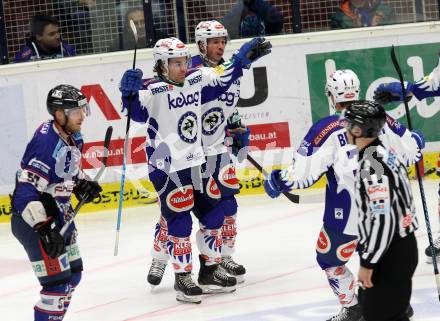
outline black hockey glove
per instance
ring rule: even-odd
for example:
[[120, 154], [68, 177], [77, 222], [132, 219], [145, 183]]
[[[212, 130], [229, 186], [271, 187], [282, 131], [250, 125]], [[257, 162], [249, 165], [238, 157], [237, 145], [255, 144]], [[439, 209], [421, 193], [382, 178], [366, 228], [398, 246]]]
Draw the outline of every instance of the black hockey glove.
[[73, 192], [78, 200], [79, 201], [80, 201], [84, 198], [85, 203], [88, 203], [92, 201], [96, 198], [100, 196], [100, 193], [102, 190], [101, 186], [95, 181], [91, 181], [84, 179], [80, 179], [77, 183], [73, 190]]
[[48, 256], [54, 259], [56, 258], [65, 252], [64, 238], [60, 233], [60, 231], [52, 217], [46, 221], [36, 225], [34, 228], [40, 236], [40, 240], [45, 251]]

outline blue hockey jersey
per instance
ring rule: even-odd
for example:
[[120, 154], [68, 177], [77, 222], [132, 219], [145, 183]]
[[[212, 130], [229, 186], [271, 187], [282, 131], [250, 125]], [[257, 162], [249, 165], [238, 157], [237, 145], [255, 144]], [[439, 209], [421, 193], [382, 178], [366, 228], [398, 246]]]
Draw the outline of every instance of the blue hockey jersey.
[[[57, 213], [45, 213], [49, 216], [54, 216], [59, 226], [63, 226], [71, 210], [71, 196], [76, 180], [86, 177], [80, 168], [81, 156], [81, 152], [83, 145], [82, 135], [78, 133], [70, 135], [70, 143], [64, 140], [55, 126], [52, 119], [39, 126], [35, 132], [33, 137], [27, 146], [16, 177], [16, 185], [12, 201], [13, 215], [20, 215], [28, 203], [32, 201], [39, 201], [42, 193], [48, 193], [55, 199], [58, 209]], [[67, 233], [74, 228], [72, 223]]]

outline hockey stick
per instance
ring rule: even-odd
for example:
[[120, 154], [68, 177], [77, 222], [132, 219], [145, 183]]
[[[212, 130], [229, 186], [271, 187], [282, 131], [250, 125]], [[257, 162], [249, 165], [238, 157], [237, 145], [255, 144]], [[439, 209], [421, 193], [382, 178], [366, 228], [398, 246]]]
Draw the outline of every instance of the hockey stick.
[[[300, 204], [311, 203], [323, 202], [324, 200], [323, 196], [321, 194], [319, 195], [299, 195], [286, 192], [281, 193], [290, 201], [294, 203]], [[247, 159], [256, 169], [262, 173], [266, 179], [269, 175], [264, 169], [253, 157], [248, 154], [247, 155]]]
[[[440, 302], [440, 277], [437, 264], [431, 228], [424, 189], [422, 178], [418, 164], [416, 162], [415, 166], [420, 193], [423, 207], [425, 221], [428, 235], [429, 245], [431, 249], [431, 255], [433, 263], [435, 277], [437, 286], [438, 296]], [[403, 75], [395, 53], [394, 44], [391, 49], [391, 59], [398, 75], [402, 90], [404, 96], [406, 92]], [[412, 131], [412, 125], [408, 103], [404, 97], [404, 103], [407, 121], [408, 123], [408, 129]]]
[[[114, 251], [114, 256], [118, 256], [118, 249], [120, 229], [121, 225], [122, 213], [122, 207], [124, 191], [125, 179], [126, 166], [128, 146], [129, 140], [129, 134], [131, 115], [132, 94], [130, 94], [128, 98], [127, 114], [126, 133], [124, 143], [124, 148], [122, 169], [122, 173], [121, 177], [119, 199], [117, 220], [116, 235]], [[132, 69], [135, 70], [136, 64], [137, 47], [138, 41], [138, 36], [135, 24], [134, 24], [133, 20], [130, 20], [130, 26], [134, 36], [135, 40], [133, 63]]]
[[[104, 143], [103, 157], [102, 162], [102, 166], [96, 175], [93, 180], [98, 181], [102, 175], [106, 167], [108, 156], [108, 149], [110, 142], [113, 130], [113, 126], [109, 126], [106, 131]], [[86, 198], [87, 200], [87, 195], [83, 195], [80, 202], [78, 203], [73, 211], [69, 220], [67, 220], [61, 229], [60, 232], [61, 235], [64, 235], [68, 228], [70, 226], [78, 212], [85, 203]]]

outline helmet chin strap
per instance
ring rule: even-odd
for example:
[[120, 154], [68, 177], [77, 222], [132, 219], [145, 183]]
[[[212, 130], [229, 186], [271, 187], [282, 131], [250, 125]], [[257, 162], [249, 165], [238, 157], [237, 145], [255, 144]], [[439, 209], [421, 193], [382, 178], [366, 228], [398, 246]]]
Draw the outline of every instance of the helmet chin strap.
[[61, 128], [66, 134], [70, 136], [72, 133], [68, 130], [66, 126], [67, 126], [69, 118], [68, 119], [68, 114], [67, 116], [65, 109], [64, 111], [64, 116], [65, 116], [63, 124], [59, 124], [59, 125]]

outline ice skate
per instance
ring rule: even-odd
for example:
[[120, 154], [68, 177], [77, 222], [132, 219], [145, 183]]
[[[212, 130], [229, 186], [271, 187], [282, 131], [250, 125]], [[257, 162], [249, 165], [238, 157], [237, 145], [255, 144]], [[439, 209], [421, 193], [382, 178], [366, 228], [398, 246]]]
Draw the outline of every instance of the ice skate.
[[152, 262], [151, 266], [149, 270], [147, 279], [153, 290], [155, 286], [159, 285], [161, 282], [166, 268], [167, 262], [161, 260], [155, 259], [153, 259]]
[[360, 304], [356, 304], [356, 305], [349, 307], [343, 307], [338, 315], [336, 315], [327, 320], [328, 321], [364, 321], [364, 319], [362, 316], [362, 312]]
[[200, 269], [199, 273], [198, 282], [200, 286], [205, 294], [210, 293], [226, 293], [235, 292], [236, 288], [237, 281], [235, 277], [229, 276], [226, 274], [222, 268], [220, 268], [219, 264], [215, 264], [210, 266], [205, 266], [205, 259], [199, 254], [200, 264]]
[[244, 275], [246, 272], [246, 270], [243, 265], [241, 265], [235, 262], [231, 256], [226, 256], [222, 257], [222, 262], [220, 263], [220, 267], [228, 274], [236, 278], [238, 284], [239, 283], [243, 283], [244, 281]]
[[183, 273], [175, 273], [175, 280], [174, 289], [177, 291], [176, 296], [176, 300], [182, 302], [192, 303], [199, 304], [201, 303], [201, 298], [202, 290], [193, 280], [190, 272], [185, 272]]

